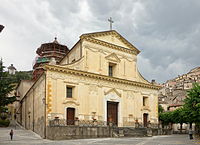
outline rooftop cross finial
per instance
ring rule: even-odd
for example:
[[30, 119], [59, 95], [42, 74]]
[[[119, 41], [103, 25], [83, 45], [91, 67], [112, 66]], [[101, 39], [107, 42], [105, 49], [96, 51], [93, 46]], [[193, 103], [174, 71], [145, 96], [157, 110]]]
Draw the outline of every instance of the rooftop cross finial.
[[59, 44], [57, 40], [57, 37], [55, 37], [53, 43], [55, 43]]
[[110, 23], [110, 30], [112, 30], [112, 23], [114, 23], [114, 21], [113, 21], [111, 16], [108, 20]]

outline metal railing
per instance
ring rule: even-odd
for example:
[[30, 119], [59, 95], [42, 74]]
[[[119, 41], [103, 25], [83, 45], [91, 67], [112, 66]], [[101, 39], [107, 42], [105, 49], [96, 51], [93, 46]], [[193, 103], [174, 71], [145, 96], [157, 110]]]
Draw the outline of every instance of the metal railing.
[[[108, 126], [117, 127], [117, 124], [113, 122], [109, 122], [100, 120], [78, 120], [80, 119], [74, 120], [69, 120], [56, 118], [52, 120], [49, 120], [49, 126], [80, 126], [95, 127], [93, 126], [99, 127], [103, 127], [104, 125], [104, 127]], [[128, 122], [125, 122], [124, 121], [123, 126], [126, 127], [143, 128], [145, 128], [143, 127], [150, 128], [161, 128], [161, 126], [157, 124], [152, 123], [148, 123], [146, 124], [148, 125], [144, 126], [144, 124], [140, 122], [129, 122], [129, 125]]]
[[54, 120], [49, 120], [49, 126], [85, 126], [90, 127], [97, 126], [95, 127], [111, 126], [116, 126], [116, 124], [112, 122], [108, 122], [99, 120], [74, 120], [58, 119], [52, 119]]

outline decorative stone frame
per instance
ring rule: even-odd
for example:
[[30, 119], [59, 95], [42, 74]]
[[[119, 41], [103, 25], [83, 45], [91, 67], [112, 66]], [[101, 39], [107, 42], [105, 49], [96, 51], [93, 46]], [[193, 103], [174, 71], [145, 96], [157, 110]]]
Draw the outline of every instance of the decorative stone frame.
[[104, 93], [105, 96], [104, 97], [103, 103], [104, 107], [103, 106], [104, 110], [104, 121], [107, 121], [107, 102], [109, 101], [114, 102], [118, 102], [118, 126], [123, 126], [122, 123], [122, 118], [121, 113], [122, 115], [121, 107], [122, 109], [121, 99], [121, 95], [117, 90], [113, 88], [114, 89], [111, 89]]

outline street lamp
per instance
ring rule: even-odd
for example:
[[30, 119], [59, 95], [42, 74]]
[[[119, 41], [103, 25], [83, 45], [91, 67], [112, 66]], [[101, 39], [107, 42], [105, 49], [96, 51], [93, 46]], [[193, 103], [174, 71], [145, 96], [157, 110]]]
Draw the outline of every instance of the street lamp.
[[4, 26], [2, 25], [0, 25], [0, 33], [4, 28]]

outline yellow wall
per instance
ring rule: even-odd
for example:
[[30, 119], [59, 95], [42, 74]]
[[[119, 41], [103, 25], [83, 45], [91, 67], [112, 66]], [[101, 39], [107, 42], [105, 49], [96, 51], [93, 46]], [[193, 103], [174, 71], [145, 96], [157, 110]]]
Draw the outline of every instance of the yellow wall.
[[[60, 72], [48, 71], [47, 80], [48, 84], [51, 85], [52, 90], [51, 93], [52, 110], [48, 113], [49, 119], [53, 119], [58, 116], [58, 117], [66, 119], [66, 107], [72, 107], [76, 109], [76, 117], [82, 120], [89, 120], [92, 118], [93, 112], [96, 112], [95, 117], [98, 121], [99, 120], [107, 121], [105, 108], [106, 98], [110, 98], [107, 100], [115, 101], [119, 101], [119, 122], [118, 122], [120, 126], [124, 126], [124, 122], [129, 118], [138, 119], [142, 124], [143, 113], [148, 113], [152, 123], [157, 123], [157, 110], [156, 106], [157, 102], [157, 90], [149, 89], [126, 84], [111, 82], [113, 81], [107, 81], [99, 80], [94, 78], [86, 77], [82, 77], [78, 75], [74, 75]], [[66, 86], [73, 86], [73, 98], [66, 98]], [[143, 96], [148, 97], [148, 103], [147, 107], [143, 107]]]
[[118, 37], [117, 39], [117, 35], [105, 35], [103, 36], [99, 36], [93, 37], [96, 39], [107, 42], [113, 44], [126, 48], [128, 48], [128, 46], [122, 42]]
[[[114, 73], [114, 77], [135, 81], [147, 83], [147, 82], [140, 74], [137, 69], [137, 55], [132, 53], [128, 53], [124, 51], [114, 49], [107, 46], [103, 46], [103, 45], [87, 41], [87, 40], [83, 39], [83, 40], [73, 47], [70, 53], [65, 57], [61, 63], [61, 65], [68, 68], [85, 71], [104, 75], [108, 75], [108, 69], [109, 63], [113, 63], [117, 65], [115, 65]], [[119, 46], [127, 47], [123, 49], [132, 49], [125, 44], [116, 37], [108, 35], [108, 36], [99, 37], [95, 38], [105, 42], [109, 42], [111, 39], [115, 40], [110, 43]], [[71, 63], [72, 58], [73, 59], [76, 58], [76, 62]], [[69, 59], [70, 58], [69, 64], [67, 60]], [[82, 54], [82, 56], [79, 55]]]
[[77, 43], [73, 48], [73, 49], [70, 50], [70, 51], [61, 62], [60, 64], [62, 65], [65, 64], [69, 64], [73, 62], [75, 60], [76, 61], [80, 59], [81, 57], [81, 42]]
[[20, 98], [20, 101], [31, 87], [33, 85], [34, 81], [28, 80], [22, 80], [17, 88], [16, 92], [18, 96], [20, 96], [19, 100]]

